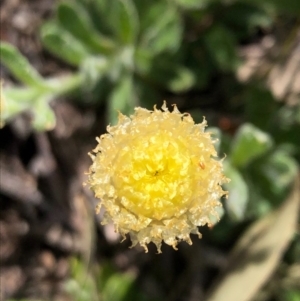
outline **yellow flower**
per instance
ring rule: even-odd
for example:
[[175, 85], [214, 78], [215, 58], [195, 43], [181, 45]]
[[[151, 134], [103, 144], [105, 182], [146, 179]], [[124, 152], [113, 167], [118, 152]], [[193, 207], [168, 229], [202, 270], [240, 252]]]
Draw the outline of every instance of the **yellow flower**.
[[162, 111], [155, 108], [153, 112], [142, 108], [135, 108], [135, 114], [130, 117], [125, 116], [120, 113], [118, 124], [107, 128], [108, 133], [97, 138], [98, 144], [90, 155], [93, 161], [89, 171], [88, 183], [100, 201], [97, 209], [98, 213], [102, 205], [105, 209], [103, 224], [113, 222], [116, 230], [124, 237], [129, 234], [134, 247], [138, 242], [148, 252], [147, 243], [154, 242], [160, 254], [162, 241], [176, 249], [177, 241], [184, 240], [191, 245], [190, 233], [201, 235], [198, 231], [197, 226], [210, 225], [212, 217], [217, 216], [216, 208], [221, 205], [219, 199], [228, 192], [223, 191], [220, 185], [228, 181], [222, 172], [222, 161], [216, 159], [217, 154], [209, 132], [205, 134], [206, 120], [199, 124], [195, 124], [190, 114], [181, 114], [175, 105], [171, 113], [164, 102]]

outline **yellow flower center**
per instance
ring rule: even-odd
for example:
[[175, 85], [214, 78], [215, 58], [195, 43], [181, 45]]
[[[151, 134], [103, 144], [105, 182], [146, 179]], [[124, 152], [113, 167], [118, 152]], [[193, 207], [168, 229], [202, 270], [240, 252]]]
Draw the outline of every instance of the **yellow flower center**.
[[191, 196], [194, 189], [195, 182], [193, 178], [197, 168], [192, 164], [188, 150], [185, 144], [181, 141], [167, 132], [161, 131], [155, 134], [151, 133], [141, 138], [137, 138], [130, 143], [130, 149], [126, 147], [120, 151], [115, 163], [115, 175], [113, 178], [113, 182], [118, 194], [121, 204], [128, 210], [136, 214], [141, 214], [150, 218], [159, 220], [173, 216], [179, 216], [188, 208], [187, 205], [191, 200]]

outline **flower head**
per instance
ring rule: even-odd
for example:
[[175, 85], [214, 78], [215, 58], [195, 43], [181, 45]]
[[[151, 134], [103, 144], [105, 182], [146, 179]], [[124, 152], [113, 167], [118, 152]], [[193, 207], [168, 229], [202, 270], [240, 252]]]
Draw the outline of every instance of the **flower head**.
[[153, 241], [160, 253], [162, 241], [176, 249], [177, 241], [184, 240], [191, 244], [190, 233], [197, 234], [201, 237], [197, 227], [211, 223], [212, 216], [218, 216], [216, 208], [221, 205], [219, 199], [227, 193], [219, 186], [227, 180], [222, 171], [222, 161], [216, 159], [217, 154], [212, 141], [210, 133], [205, 133], [206, 121], [196, 125], [189, 114], [181, 114], [175, 105], [171, 113], [164, 102], [161, 110], [155, 109], [151, 111], [141, 108], [135, 108], [135, 114], [129, 117], [119, 114], [119, 120], [117, 126], [107, 126], [108, 133], [97, 138], [98, 144], [90, 155], [93, 161], [89, 171], [88, 183], [99, 199], [98, 212], [102, 205], [105, 209], [103, 224], [113, 222], [116, 230], [125, 238], [126, 233], [130, 235], [133, 245], [139, 244], [144, 247], [147, 253], [147, 244]]

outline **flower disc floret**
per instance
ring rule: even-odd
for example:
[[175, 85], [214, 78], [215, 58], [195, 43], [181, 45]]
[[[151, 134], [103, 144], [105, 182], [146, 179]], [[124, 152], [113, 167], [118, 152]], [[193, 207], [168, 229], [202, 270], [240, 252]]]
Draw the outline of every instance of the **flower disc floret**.
[[198, 231], [198, 226], [209, 224], [214, 216], [218, 216], [216, 208], [221, 205], [219, 199], [227, 193], [219, 186], [227, 181], [222, 172], [222, 161], [217, 159], [217, 154], [210, 133], [205, 133], [206, 120], [199, 124], [195, 124], [190, 114], [181, 114], [175, 105], [171, 113], [164, 103], [161, 110], [155, 109], [151, 111], [141, 108], [136, 108], [134, 115], [129, 117], [119, 114], [119, 120], [117, 126], [107, 126], [108, 133], [97, 138], [98, 144], [91, 155], [93, 162], [90, 168], [88, 182], [100, 202], [98, 206], [98, 211], [102, 205], [105, 209], [103, 224], [113, 222], [116, 230], [124, 237], [129, 233], [134, 247], [138, 243], [147, 250], [147, 243], [154, 242], [160, 253], [162, 241], [176, 249], [177, 241], [184, 240], [191, 244], [190, 233], [201, 235]]

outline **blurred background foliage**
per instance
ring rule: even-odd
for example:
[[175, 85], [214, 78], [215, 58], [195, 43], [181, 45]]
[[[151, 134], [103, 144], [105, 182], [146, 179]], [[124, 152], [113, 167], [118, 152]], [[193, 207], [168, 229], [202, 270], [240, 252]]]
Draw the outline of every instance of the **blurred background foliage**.
[[[204, 229], [204, 242], [195, 242], [190, 251], [182, 246], [181, 255], [172, 256], [170, 260], [197, 267], [196, 275], [209, 271], [207, 276], [201, 276], [201, 289], [191, 280], [191, 287], [186, 283], [172, 294], [170, 290], [179, 283], [185, 270], [180, 267], [172, 268], [173, 277], [160, 288], [160, 270], [141, 268], [142, 263], [130, 265], [133, 271], [125, 271], [119, 268], [106, 253], [102, 253], [102, 261], [89, 264], [84, 258], [71, 256], [69, 278], [64, 280], [63, 289], [72, 300], [116, 300], [237, 300], [300, 301], [300, 288], [299, 261], [300, 255], [298, 203], [294, 208], [294, 215], [280, 215], [289, 201], [288, 197], [299, 172], [300, 150], [300, 6], [299, 0], [154, 0], [150, 1], [132, 0], [75, 0], [71, 1], [57, 1], [54, 11], [37, 29], [43, 51], [54, 58], [64, 71], [45, 75], [39, 72], [21, 50], [7, 39], [0, 42], [1, 62], [7, 75], [3, 76], [1, 94], [1, 123], [4, 131], [24, 113], [29, 114], [33, 133], [50, 133], [58, 127], [59, 117], [53, 108], [62, 100], [66, 99], [79, 110], [92, 112], [91, 122], [100, 116], [104, 124], [116, 124], [118, 111], [132, 115], [135, 106], [150, 108], [166, 99], [169, 104], [177, 104], [180, 110], [189, 112], [198, 123], [206, 116], [212, 135], [219, 139], [216, 145], [220, 157], [227, 156], [224, 160], [225, 173], [232, 181], [224, 186], [229, 192], [229, 199], [224, 201], [222, 221], [215, 225], [212, 231]], [[227, 261], [227, 256], [234, 245], [247, 234], [245, 230], [265, 221], [270, 230], [273, 226], [267, 222], [269, 215], [275, 212], [278, 220], [285, 218], [283, 228], [275, 236], [284, 243], [277, 253], [277, 261], [265, 267], [269, 272], [247, 297], [230, 297], [230, 292], [222, 299], [208, 293], [208, 288], [215, 287], [216, 292], [221, 285], [211, 286], [223, 265], [216, 262]], [[214, 256], [212, 267], [208, 269], [203, 262], [195, 263], [208, 249]], [[113, 254], [125, 252], [126, 248], [113, 244], [103, 249], [114, 249]], [[99, 233], [93, 219], [93, 213], [88, 213], [93, 225], [87, 231]], [[291, 198], [296, 204], [299, 197], [299, 182]], [[284, 225], [290, 221], [294, 222], [290, 229], [284, 231]], [[95, 128], [84, 134], [93, 139]], [[163, 262], [152, 256], [154, 267]], [[93, 238], [90, 247], [94, 251], [97, 239]], [[140, 277], [142, 273], [149, 274], [144, 282]], [[147, 294], [147, 287], [153, 287], [153, 294]], [[247, 282], [252, 282], [255, 276], [251, 275], [242, 286]], [[126, 251], [133, 262], [134, 253]], [[144, 261], [143, 256], [139, 253], [139, 261]], [[92, 196], [87, 193], [89, 200], [92, 205]], [[46, 195], [47, 202], [51, 202], [51, 197]], [[86, 139], [82, 137], [82, 144], [86, 145]], [[89, 249], [93, 263], [95, 257]], [[7, 196], [6, 192], [2, 190], [1, 195]], [[109, 238], [104, 244], [110, 245]], [[275, 245], [269, 247], [276, 250]]]

